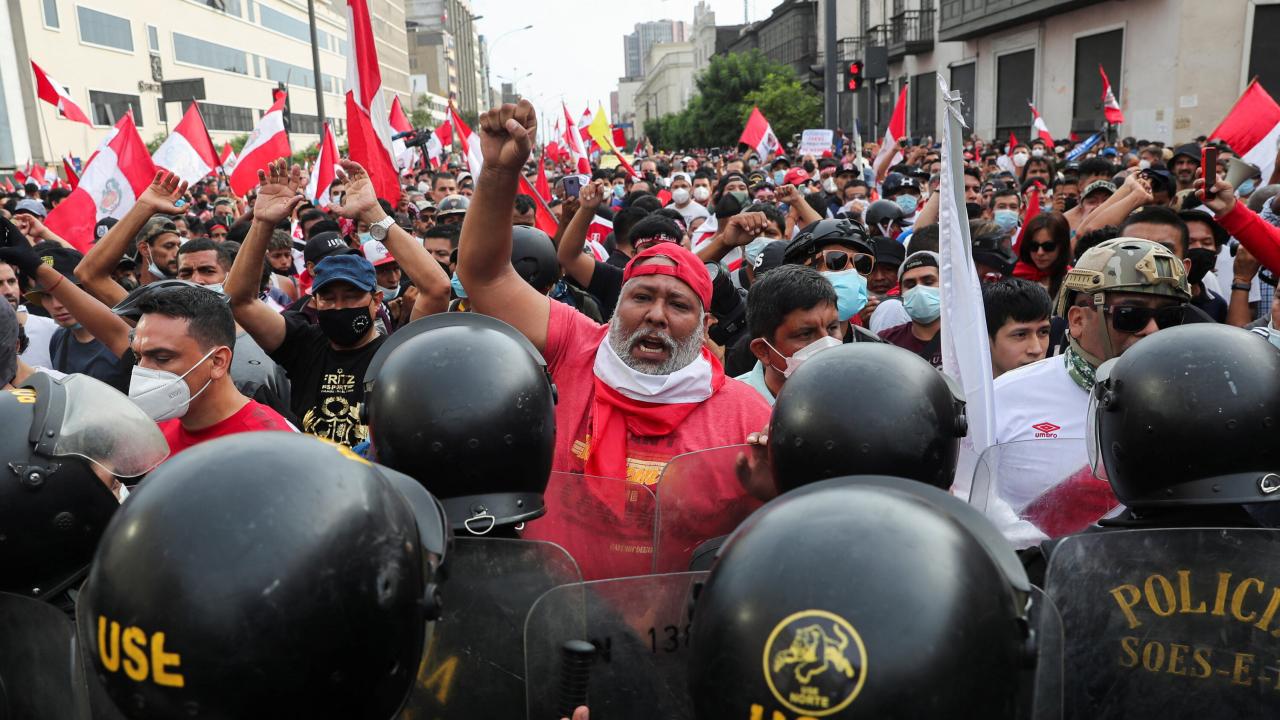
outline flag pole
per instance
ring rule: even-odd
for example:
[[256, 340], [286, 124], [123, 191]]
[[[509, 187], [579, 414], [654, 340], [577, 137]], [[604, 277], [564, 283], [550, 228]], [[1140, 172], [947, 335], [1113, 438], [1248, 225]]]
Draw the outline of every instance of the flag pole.
[[[38, 115], [39, 124], [43, 133], [45, 141], [48, 146], [48, 152], [50, 156], [53, 154], [53, 147], [49, 134], [48, 136], [47, 123], [43, 117], [45, 103], [37, 103], [41, 106]], [[44, 164], [48, 165], [47, 158]], [[44, 154], [42, 147], [42, 155]]]

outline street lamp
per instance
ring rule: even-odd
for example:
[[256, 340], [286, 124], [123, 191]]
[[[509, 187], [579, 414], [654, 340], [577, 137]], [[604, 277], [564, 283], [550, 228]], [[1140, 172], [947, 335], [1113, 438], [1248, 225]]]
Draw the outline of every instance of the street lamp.
[[[494, 51], [500, 41], [516, 33], [532, 29], [534, 24], [529, 24], [525, 26], [508, 31], [500, 35], [488, 44], [488, 51], [490, 59], [490, 68], [492, 65], [492, 60], [494, 55]], [[496, 76], [501, 80], [501, 76]]]

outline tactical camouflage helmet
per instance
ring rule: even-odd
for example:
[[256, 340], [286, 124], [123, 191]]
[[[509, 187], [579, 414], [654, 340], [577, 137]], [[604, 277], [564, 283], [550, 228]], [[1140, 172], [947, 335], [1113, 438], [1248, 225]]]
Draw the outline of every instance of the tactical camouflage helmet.
[[1149, 240], [1127, 237], [1120, 237], [1102, 243], [1086, 251], [1077, 264], [1067, 273], [1057, 300], [1056, 314], [1065, 318], [1067, 309], [1073, 304], [1074, 293], [1083, 292], [1095, 295], [1106, 292], [1127, 292], [1169, 296], [1185, 302], [1190, 300], [1190, 292], [1184, 263], [1165, 247]]

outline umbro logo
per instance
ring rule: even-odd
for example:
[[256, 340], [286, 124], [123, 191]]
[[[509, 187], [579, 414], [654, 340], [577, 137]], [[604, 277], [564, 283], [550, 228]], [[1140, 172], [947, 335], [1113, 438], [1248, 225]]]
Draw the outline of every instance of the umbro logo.
[[1061, 429], [1060, 426], [1054, 424], [1046, 421], [1032, 425], [1032, 429], [1036, 430], [1035, 438], [1057, 438], [1057, 431]]

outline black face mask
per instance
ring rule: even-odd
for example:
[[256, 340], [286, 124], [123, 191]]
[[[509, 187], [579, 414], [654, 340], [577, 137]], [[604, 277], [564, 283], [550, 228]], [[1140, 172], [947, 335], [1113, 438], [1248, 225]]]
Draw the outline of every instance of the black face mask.
[[1079, 203], [1079, 199], [1075, 197], [1067, 197], [1063, 199], [1063, 212], [1068, 211], [1076, 207]]
[[984, 208], [979, 203], [966, 203], [966, 213], [969, 219], [975, 219], [981, 217]]
[[1191, 266], [1188, 275], [1189, 282], [1193, 284], [1200, 284], [1208, 272], [1212, 270], [1216, 263], [1217, 256], [1214, 251], [1206, 248], [1195, 248], [1187, 251], [1187, 257], [1190, 261]]
[[367, 306], [321, 310], [317, 311], [318, 325], [326, 337], [335, 344], [341, 347], [349, 347], [354, 345], [365, 336], [372, 324], [372, 320]]

